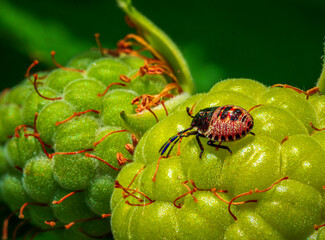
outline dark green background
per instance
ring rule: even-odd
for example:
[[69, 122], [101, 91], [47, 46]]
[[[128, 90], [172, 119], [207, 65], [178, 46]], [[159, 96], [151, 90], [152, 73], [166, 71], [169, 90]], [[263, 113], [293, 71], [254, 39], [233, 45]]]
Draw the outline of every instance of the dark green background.
[[[205, 0], [196, 1], [182, 0], [133, 0], [135, 6], [169, 35], [178, 45], [188, 61], [199, 92], [208, 91], [211, 86], [218, 81], [226, 78], [243, 77], [255, 79], [269, 85], [277, 83], [286, 83], [305, 89], [313, 87], [316, 82], [321, 70], [325, 29], [325, 0], [254, 0], [250, 1], [220, 0], [209, 1]], [[96, 46], [93, 34], [97, 32], [101, 33], [101, 41], [104, 46], [110, 48], [114, 47], [116, 42], [132, 30], [124, 22], [124, 14], [118, 9], [115, 0], [29, 0], [0, 0], [0, 71], [1, 75], [0, 90], [14, 85], [21, 81], [28, 66], [36, 58], [42, 62], [36, 69], [42, 70], [54, 67], [50, 58], [50, 51], [54, 49], [57, 53], [57, 60], [63, 64], [78, 53]], [[2, 217], [9, 212], [1, 212]]]
[[[285, 83], [308, 89], [314, 85], [320, 73], [322, 51], [325, 32], [325, 0], [318, 0], [298, 1], [300, 0], [228, 1], [221, 0], [211, 1], [203, 0], [199, 1], [171, 0], [158, 1], [138, 0], [133, 0], [135, 6], [169, 35], [178, 45], [185, 55], [194, 76], [198, 91], [206, 91], [216, 82], [224, 78], [243, 77], [255, 79], [268, 84]], [[10, 2], [10, 8], [0, 10], [0, 28], [1, 40], [0, 44], [1, 58], [1, 88], [13, 86], [21, 80], [27, 67], [35, 57], [43, 62], [43, 66], [37, 66], [39, 70], [53, 67], [50, 61], [50, 50], [56, 50], [58, 59], [61, 63], [65, 63], [76, 54], [96, 45], [93, 36], [95, 32], [101, 33], [102, 44], [106, 47], [114, 47], [116, 42], [132, 30], [124, 23], [124, 15], [118, 8], [115, 0], [55, 0], [43, 1], [39, 0], [27, 1], [14, 0], [8, 1], [0, 0], [0, 5], [8, 7], [6, 2]]]

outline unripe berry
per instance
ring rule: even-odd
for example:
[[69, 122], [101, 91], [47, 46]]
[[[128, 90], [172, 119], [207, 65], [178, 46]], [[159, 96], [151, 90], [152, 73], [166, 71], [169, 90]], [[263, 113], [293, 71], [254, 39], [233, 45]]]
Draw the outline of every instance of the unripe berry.
[[[323, 112], [318, 109], [322, 107], [323, 96], [317, 94], [310, 96], [292, 87], [267, 87], [255, 81], [247, 79], [228, 79], [217, 84], [206, 94], [194, 95], [178, 106], [175, 111], [144, 134], [135, 152], [134, 162], [122, 169], [117, 178], [112, 198], [112, 225], [113, 235], [118, 239], [131, 239], [135, 237], [143, 239], [265, 239], [309, 239], [323, 236], [324, 211], [325, 145], [325, 130], [317, 128], [323, 123]], [[190, 114], [195, 120], [203, 109], [228, 105], [236, 105], [248, 110], [254, 121], [253, 134], [231, 141], [226, 141], [211, 147], [206, 143], [211, 137], [202, 130], [197, 134], [198, 128], [207, 124], [221, 131], [215, 123], [216, 119], [221, 119], [230, 109], [214, 113], [215, 119], [209, 120], [202, 118], [201, 124], [187, 130], [193, 123]], [[225, 119], [229, 130], [239, 119], [230, 121], [230, 117]], [[203, 144], [200, 148], [195, 134]], [[230, 151], [220, 148], [226, 146]]]
[[[56, 231], [59, 237], [67, 239], [91, 239], [110, 237], [111, 196], [114, 190], [116, 175], [133, 161], [133, 155], [139, 139], [147, 130], [171, 113], [187, 98], [192, 90], [192, 81], [187, 66], [178, 50], [166, 36], [154, 26], [150, 26], [150, 30], [156, 29], [157, 40], [148, 39], [155, 44], [159, 43], [156, 50], [141, 36], [130, 34], [118, 42], [117, 49], [106, 49], [102, 47], [97, 34], [95, 34], [99, 49], [91, 50], [76, 56], [65, 67], [55, 60], [56, 51], [51, 52], [53, 63], [59, 68], [32, 74], [39, 61], [33, 61], [26, 71], [24, 82], [10, 89], [4, 90], [0, 96], [0, 200], [10, 207], [12, 214], [4, 221], [3, 240], [8, 238], [8, 226], [10, 218], [15, 214], [24, 219], [18, 224], [17, 229], [27, 221], [43, 231]], [[174, 49], [163, 57], [158, 51]], [[128, 115], [131, 121], [121, 117], [121, 112]], [[176, 71], [187, 73], [178, 78]], [[168, 191], [168, 185], [161, 181], [162, 186]], [[183, 94], [183, 87], [188, 92]], [[33, 238], [39, 233], [35, 232]]]
[[53, 174], [52, 165], [53, 164], [51, 160], [47, 158], [44, 154], [43, 156], [34, 158], [32, 159], [25, 165], [22, 180], [24, 188], [28, 195], [32, 197], [37, 202], [47, 203], [51, 200], [54, 193], [58, 188], [57, 184], [54, 180], [52, 174]]

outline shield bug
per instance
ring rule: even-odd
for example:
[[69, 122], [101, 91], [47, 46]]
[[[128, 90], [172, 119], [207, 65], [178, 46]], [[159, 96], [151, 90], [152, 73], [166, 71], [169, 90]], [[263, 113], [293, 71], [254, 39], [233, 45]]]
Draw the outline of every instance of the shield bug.
[[[195, 135], [199, 146], [201, 150], [199, 157], [201, 157], [204, 151], [204, 148], [199, 137], [203, 137], [209, 139], [207, 143], [210, 146], [225, 149], [232, 153], [229, 147], [219, 145], [223, 142], [229, 142], [238, 140], [249, 134], [256, 135], [251, 131], [254, 124], [253, 119], [249, 112], [260, 105], [254, 106], [248, 111], [241, 107], [233, 105], [226, 105], [224, 106], [220, 106], [207, 108], [200, 110], [194, 117], [188, 107], [186, 109], [189, 116], [193, 119], [189, 128], [179, 132], [163, 144], [159, 151], [163, 156], [169, 147], [169, 150], [166, 157], [168, 157], [175, 144], [184, 137]], [[214, 144], [219, 141], [219, 144]]]

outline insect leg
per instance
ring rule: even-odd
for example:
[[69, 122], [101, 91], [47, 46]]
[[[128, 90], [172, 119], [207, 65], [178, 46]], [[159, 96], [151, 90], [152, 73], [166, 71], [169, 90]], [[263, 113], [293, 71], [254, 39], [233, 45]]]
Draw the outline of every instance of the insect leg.
[[179, 143], [179, 140], [183, 137], [179, 137], [176, 141], [174, 141], [172, 146], [170, 147], [168, 152], [166, 156], [167, 158], [169, 156], [173, 148], [178, 141]]
[[198, 134], [196, 135], [196, 139], [201, 150], [199, 157], [201, 160], [202, 155], [204, 151], [204, 148], [199, 138], [199, 137], [202, 135]]
[[226, 149], [230, 152], [229, 153], [233, 154], [232, 153], [232, 152], [229, 147], [225, 146], [217, 145], [213, 143], [215, 142], [210, 140], [206, 143], [210, 146], [221, 148]]
[[189, 107], [186, 107], [187, 114], [192, 118], [194, 118], [194, 116], [192, 115], [194, 107], [195, 107], [196, 103], [194, 103], [192, 107], [191, 106], [191, 110]]
[[186, 109], [188, 115], [192, 118], [194, 118], [194, 115], [193, 117], [190, 111], [190, 108], [188, 106]]

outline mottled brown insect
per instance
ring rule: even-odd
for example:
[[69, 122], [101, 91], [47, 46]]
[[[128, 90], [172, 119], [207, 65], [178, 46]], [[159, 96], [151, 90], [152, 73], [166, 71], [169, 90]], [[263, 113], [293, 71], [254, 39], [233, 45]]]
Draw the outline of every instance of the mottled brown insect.
[[[239, 140], [248, 134], [256, 135], [251, 131], [253, 127], [254, 122], [252, 117], [248, 111], [238, 106], [230, 105], [226, 105], [224, 106], [220, 106], [202, 109], [194, 117], [190, 112], [188, 107], [187, 110], [188, 115], [193, 119], [189, 128], [179, 132], [168, 140], [160, 149], [159, 152], [163, 155], [170, 146], [167, 156], [168, 157], [171, 151], [177, 142], [184, 137], [187, 137], [191, 135], [196, 135], [196, 138], [201, 151], [199, 156], [201, 157], [204, 151], [204, 148], [200, 140], [200, 136], [209, 139], [207, 144], [214, 147], [226, 149], [231, 153], [233, 152], [226, 146], [220, 146], [221, 142], [227, 142]], [[214, 143], [219, 141], [219, 145]], [[171, 142], [173, 144], [170, 148]], [[255, 105], [251, 110], [256, 107]]]

